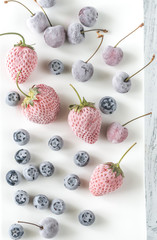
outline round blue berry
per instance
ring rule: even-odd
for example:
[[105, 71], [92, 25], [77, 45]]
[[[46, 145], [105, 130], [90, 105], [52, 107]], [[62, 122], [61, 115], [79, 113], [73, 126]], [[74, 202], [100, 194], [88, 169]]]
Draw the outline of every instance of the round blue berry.
[[38, 209], [45, 209], [49, 207], [49, 201], [47, 197], [44, 195], [40, 194], [36, 196], [35, 196], [33, 200], [33, 205]]
[[20, 182], [22, 178], [20, 172], [19, 172], [15, 170], [10, 170], [6, 175], [6, 179], [7, 183], [11, 185], [12, 186], [18, 185]]
[[31, 158], [31, 156], [28, 150], [24, 149], [21, 149], [17, 151], [14, 157], [17, 162], [17, 163], [21, 164], [25, 164], [29, 162]]
[[28, 165], [25, 169], [24, 167], [23, 174], [24, 178], [29, 181], [32, 181], [37, 179], [39, 175], [39, 172], [37, 168], [33, 165]]
[[52, 176], [52, 174], [53, 174], [55, 169], [52, 163], [51, 163], [47, 161], [48, 162], [44, 161], [46, 162], [42, 162], [39, 167], [39, 170], [42, 175], [42, 176], [47, 177]]
[[15, 194], [15, 196], [14, 196], [16, 204], [20, 205], [21, 206], [27, 205], [29, 202], [29, 197], [28, 193], [22, 190], [18, 190]]
[[17, 106], [18, 105], [20, 100], [20, 96], [17, 92], [13, 91], [12, 91], [10, 92], [9, 92], [6, 98], [6, 103], [10, 106]]
[[80, 180], [78, 176], [74, 174], [71, 174], [67, 175], [64, 179], [64, 185], [67, 189], [72, 190], [73, 190], [77, 189], [80, 185]]
[[113, 98], [109, 96], [105, 96], [107, 97], [103, 97], [99, 102], [99, 107], [102, 113], [107, 114], [111, 114], [116, 110], [117, 106], [116, 100]]
[[64, 213], [65, 209], [65, 204], [63, 200], [59, 199], [54, 199], [51, 204], [50, 209], [54, 214], [59, 215], [63, 213]]
[[23, 237], [24, 231], [23, 227], [19, 224], [14, 224], [10, 226], [9, 231], [10, 238], [16, 240], [21, 239], [22, 235]]
[[85, 226], [89, 226], [93, 224], [95, 220], [95, 216], [93, 212], [89, 210], [85, 210], [81, 212], [78, 217], [79, 218], [79, 222], [83, 225]]
[[49, 66], [49, 70], [50, 70], [52, 74], [57, 75], [61, 74], [64, 70], [64, 66], [62, 62], [60, 60], [56, 59], [55, 59], [51, 61], [48, 66]]
[[18, 143], [20, 146], [24, 145], [28, 143], [30, 139], [30, 136], [28, 132], [27, 131], [23, 129], [21, 129], [17, 130], [15, 133], [14, 131], [13, 137], [14, 141]]
[[57, 136], [54, 136], [49, 140], [48, 145], [51, 149], [55, 151], [59, 151], [63, 146], [63, 139], [59, 136], [55, 135]]
[[80, 151], [76, 153], [74, 157], [74, 163], [78, 166], [82, 167], [87, 165], [90, 159], [89, 154], [87, 152], [83, 151]]

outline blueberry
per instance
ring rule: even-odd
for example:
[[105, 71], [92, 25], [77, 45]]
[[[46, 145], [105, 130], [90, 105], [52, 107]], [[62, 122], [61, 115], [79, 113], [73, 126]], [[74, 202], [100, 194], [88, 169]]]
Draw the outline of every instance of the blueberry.
[[77, 189], [80, 185], [80, 180], [78, 176], [74, 174], [71, 174], [67, 175], [64, 179], [64, 185], [67, 189], [72, 190], [73, 190]]
[[39, 175], [39, 172], [37, 168], [33, 165], [28, 165], [25, 169], [24, 167], [23, 174], [24, 178], [29, 181], [32, 181], [37, 179]]
[[21, 239], [22, 235], [23, 237], [24, 231], [23, 227], [19, 224], [14, 224], [10, 226], [9, 231], [10, 238], [16, 240]]
[[22, 178], [20, 172], [19, 172], [15, 170], [10, 170], [6, 175], [6, 180], [8, 183], [9, 184], [12, 186], [18, 185], [20, 182]]
[[47, 197], [44, 195], [40, 194], [36, 196], [35, 196], [33, 200], [33, 205], [38, 209], [47, 209], [49, 206], [49, 201]]
[[15, 198], [14, 196], [15, 200], [15, 201], [18, 205], [23, 206], [28, 204], [29, 202], [29, 197], [28, 193], [22, 190], [18, 190], [15, 194]]
[[93, 212], [89, 210], [85, 210], [81, 212], [78, 217], [79, 218], [79, 222], [83, 225], [85, 226], [89, 226], [93, 224], [95, 220], [95, 216]]
[[39, 170], [42, 175], [42, 176], [47, 177], [52, 176], [52, 174], [53, 174], [55, 169], [52, 163], [51, 163], [47, 161], [48, 162], [42, 162], [39, 167]]
[[85, 7], [81, 9], [79, 13], [79, 19], [82, 24], [87, 27], [92, 27], [96, 22], [98, 17], [98, 13], [96, 9], [93, 7]]
[[82, 167], [87, 165], [90, 159], [89, 154], [87, 152], [83, 151], [80, 151], [76, 153], [74, 157], [74, 163], [78, 166]]
[[75, 62], [72, 66], [72, 75], [74, 79], [81, 82], [85, 82], [89, 80], [92, 76], [94, 72], [94, 69], [92, 64], [91, 63], [87, 63], [81, 60], [79, 60]]
[[54, 136], [49, 140], [48, 145], [51, 149], [55, 151], [59, 151], [63, 146], [63, 139], [59, 136], [56, 135]]
[[17, 162], [17, 163], [21, 164], [25, 164], [29, 162], [31, 158], [31, 156], [28, 150], [24, 149], [21, 149], [17, 151], [14, 157]]
[[27, 19], [27, 25], [29, 29], [33, 32], [41, 33], [42, 32], [48, 27], [49, 27], [49, 23], [44, 13], [42, 12], [36, 12], [35, 14]]
[[30, 136], [28, 132], [27, 131], [23, 129], [21, 129], [17, 130], [15, 133], [14, 131], [13, 137], [14, 141], [18, 143], [20, 146], [24, 145], [28, 143], [30, 139]]
[[10, 92], [9, 92], [7, 96], [6, 101], [9, 106], [17, 106], [18, 105], [20, 100], [20, 96], [17, 92], [13, 91], [12, 91]]
[[56, 4], [56, 0], [37, 0], [37, 1], [40, 5], [41, 6], [44, 8], [49, 8], [55, 5]]
[[107, 97], [103, 97], [100, 101], [99, 103], [99, 107], [102, 113], [107, 114], [111, 114], [116, 110], [117, 106], [116, 100], [113, 98], [109, 96], [105, 96]]
[[59, 199], [54, 199], [51, 204], [50, 208], [51, 210], [54, 214], [59, 215], [63, 213], [64, 213], [65, 209], [65, 204], [63, 200]]
[[67, 33], [68, 41], [72, 44], [78, 44], [82, 42], [85, 38], [84, 30], [83, 26], [79, 23], [73, 23], [69, 25], [68, 28]]
[[64, 65], [63, 64], [60, 60], [56, 59], [52, 60], [49, 64], [49, 68], [52, 74], [57, 75], [58, 75], [62, 73], [64, 69]]

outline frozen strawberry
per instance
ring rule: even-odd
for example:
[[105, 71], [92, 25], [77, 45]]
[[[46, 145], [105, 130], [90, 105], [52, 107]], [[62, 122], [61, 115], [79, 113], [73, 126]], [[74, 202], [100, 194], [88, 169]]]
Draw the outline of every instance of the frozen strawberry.
[[86, 101], [84, 97], [82, 101], [78, 93], [74, 87], [70, 84], [70, 85], [74, 90], [76, 93], [80, 101], [80, 105], [75, 104], [69, 106], [70, 111], [68, 117], [68, 121], [69, 125], [76, 136], [77, 136], [86, 142], [91, 144], [95, 143], [98, 139], [100, 132], [101, 124], [102, 122], [101, 115], [98, 109], [95, 108], [94, 103], [88, 102]]
[[8, 53], [6, 60], [6, 65], [12, 80], [16, 81], [16, 78], [19, 71], [21, 70], [21, 73], [19, 77], [18, 82], [20, 84], [25, 82], [28, 78], [35, 68], [38, 60], [37, 55], [32, 46], [26, 44], [25, 41], [25, 40], [22, 35], [18, 33], [14, 33], [10, 32], [11, 33], [6, 33], [0, 34], [0, 36], [5, 35], [12, 34], [19, 35], [22, 39], [18, 44], [14, 45], [14, 46]]
[[47, 124], [54, 121], [60, 109], [60, 103], [59, 98], [57, 94], [53, 88], [44, 84], [34, 85], [31, 89], [30, 87], [28, 95], [26, 94], [19, 88], [18, 83], [18, 76], [20, 75], [20, 71], [17, 76], [17, 80], [16, 80], [18, 88], [22, 93], [26, 96], [22, 104], [22, 107], [23, 113], [27, 119], [36, 123], [43, 124]]
[[91, 193], [95, 196], [101, 196], [114, 191], [119, 188], [120, 188], [123, 183], [124, 174], [123, 173], [122, 169], [120, 168], [120, 164], [125, 155], [126, 155], [136, 143], [134, 143], [125, 153], [119, 161], [120, 162], [116, 163], [110, 162], [98, 165], [93, 172], [89, 183], [89, 189]]

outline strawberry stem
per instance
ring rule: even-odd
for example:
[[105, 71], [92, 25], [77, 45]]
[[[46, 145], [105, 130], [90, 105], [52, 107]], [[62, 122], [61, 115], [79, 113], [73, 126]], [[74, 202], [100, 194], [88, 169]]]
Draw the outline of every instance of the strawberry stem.
[[79, 94], [72, 84], [70, 84], [70, 85], [76, 93], [79, 99], [80, 103], [81, 105], [82, 103], [82, 102], [81, 98]]
[[135, 142], [123, 155], [119, 161], [116, 165], [117, 165], [118, 168], [120, 164], [125, 155], [138, 143]]
[[25, 96], [29, 98], [31, 96], [29, 96], [22, 91], [19, 86], [18, 82], [19, 76], [22, 70], [20, 70], [17, 75], [16, 79], [16, 83], [17, 87], [21, 93]]
[[21, 5], [25, 8], [30, 12], [32, 16], [34, 16], [33, 12], [27, 7], [22, 3], [18, 1], [14, 0], [8, 0], [3, 2], [5, 3], [5, 4], [9, 2], [15, 2]]
[[26, 45], [24, 37], [20, 34], [15, 32], [9, 32], [1, 34], [0, 35], [0, 36], [7, 35], [17, 35], [21, 37], [22, 39], [22, 45]]
[[25, 221], [18, 221], [18, 223], [20, 223], [29, 224], [37, 227], [41, 229], [42, 231], [43, 227], [43, 226], [29, 222]]
[[153, 112], [149, 112], [149, 113], [142, 115], [133, 119], [122, 125], [123, 126], [124, 126], [130, 123], [131, 122], [143, 117], [148, 116], [146, 115], [151, 115], [152, 113]]
[[41, 9], [45, 15], [51, 27], [52, 27], [51, 21], [50, 20], [48, 16], [43, 8], [37, 1], [38, 0], [34, 0], [34, 1]]
[[141, 24], [135, 29], [123, 38], [113, 47], [116, 48], [119, 44], [119, 43], [129, 36], [133, 33], [138, 29], [139, 29], [139, 28], [144, 26], [144, 23]]
[[150, 64], [152, 63], [152, 62], [155, 58], [155, 53], [152, 57], [152, 58], [149, 63], [145, 65], [145, 66], [135, 73], [124, 80], [126, 82], [131, 78], [140, 72], [144, 69]]

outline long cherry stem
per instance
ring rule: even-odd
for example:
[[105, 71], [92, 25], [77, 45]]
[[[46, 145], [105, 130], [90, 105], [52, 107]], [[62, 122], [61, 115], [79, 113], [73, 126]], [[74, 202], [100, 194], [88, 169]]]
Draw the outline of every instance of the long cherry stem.
[[19, 86], [18, 82], [19, 76], [22, 70], [20, 70], [17, 75], [16, 79], [16, 83], [17, 87], [22, 94], [27, 97], [31, 97], [30, 96], [24, 93]]
[[24, 37], [20, 34], [15, 32], [6, 32], [8, 33], [4, 33], [0, 34], [0, 36], [7, 35], [17, 35], [21, 37], [22, 39], [23, 45], [26, 45]]
[[145, 65], [145, 66], [135, 73], [124, 80], [126, 82], [131, 78], [140, 72], [144, 69], [150, 64], [152, 63], [152, 62], [155, 58], [155, 53], [152, 57], [152, 58], [149, 63]]
[[24, 8], [25, 6], [25, 10], [26, 9], [30, 12], [32, 16], [34, 16], [33, 12], [27, 7], [22, 3], [18, 1], [14, 0], [6, 0], [8, 1], [4, 1], [4, 3], [13, 2], [15, 2], [23, 6]]
[[113, 47], [116, 48], [119, 44], [119, 43], [129, 36], [133, 33], [138, 29], [139, 29], [139, 28], [144, 26], [144, 23], [141, 24], [135, 29], [123, 38]]
[[123, 155], [117, 164], [118, 168], [120, 164], [125, 155], [138, 143], [135, 142]]
[[82, 33], [94, 31], [100, 31], [104, 33], [107, 33], [109, 31], [105, 29], [92, 29], [88, 30], [84, 30], [80, 32]]
[[131, 122], [143, 117], [147, 116], [152, 114], [152, 112], [149, 112], [149, 113], [142, 115], [133, 119], [122, 125], [123, 126], [125, 126]]
[[43, 227], [43, 226], [29, 222], [25, 221], [18, 221], [18, 223], [20, 223], [29, 224], [37, 227], [41, 229], [42, 231]]
[[82, 101], [81, 98], [79, 94], [72, 84], [70, 84], [70, 85], [76, 93], [79, 99], [81, 105]]
[[101, 38], [101, 41], [99, 45], [95, 51], [92, 55], [85, 63], [88, 63], [91, 58], [93, 58], [93, 57], [97, 52], [102, 44], [104, 37], [104, 35], [100, 35], [99, 32], [97, 32], [98, 36], [98, 38]]
[[37, 1], [38, 0], [34, 0], [34, 1], [41, 9], [45, 15], [51, 27], [52, 27], [51, 21], [50, 20], [48, 16], [43, 8]]

